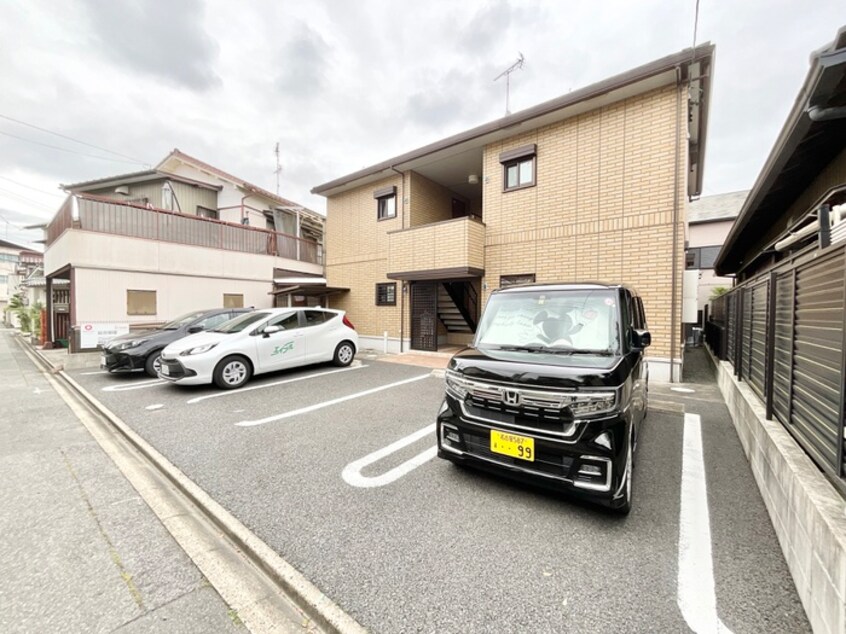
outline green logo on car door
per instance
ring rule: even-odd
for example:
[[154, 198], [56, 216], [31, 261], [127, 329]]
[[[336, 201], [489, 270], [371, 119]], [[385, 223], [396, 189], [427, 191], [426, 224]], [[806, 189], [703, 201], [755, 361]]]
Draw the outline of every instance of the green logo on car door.
[[293, 350], [294, 346], [294, 342], [289, 342], [282, 346], [276, 346], [274, 350], [270, 356], [274, 356], [287, 353], [289, 351]]

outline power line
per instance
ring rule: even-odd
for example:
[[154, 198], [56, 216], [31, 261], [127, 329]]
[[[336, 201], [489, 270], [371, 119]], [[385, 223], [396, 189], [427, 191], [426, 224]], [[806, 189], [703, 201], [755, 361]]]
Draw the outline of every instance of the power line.
[[0, 135], [6, 136], [37, 145], [69, 153], [107, 161], [129, 164], [134, 164], [149, 165], [136, 160], [129, 161], [100, 156], [76, 151], [36, 141], [15, 135], [4, 131], [0, 131]]
[[46, 194], [61, 197], [63, 198], [67, 195], [56, 192], [48, 192], [48, 191], [33, 187], [27, 185], [6, 177], [0, 176], [0, 179], [4, 180], [19, 186], [38, 192]]
[[144, 165], [148, 165], [148, 163], [136, 159], [130, 156], [101, 147], [69, 136], [61, 133], [56, 132], [10, 117], [6, 115], [0, 114], [0, 118], [50, 134], [96, 149], [125, 158], [137, 163]]
[[7, 190], [3, 188], [0, 188], [0, 193], [13, 197], [22, 201], [42, 207], [45, 209], [51, 209], [51, 207], [47, 204], [21, 195], [13, 191]]

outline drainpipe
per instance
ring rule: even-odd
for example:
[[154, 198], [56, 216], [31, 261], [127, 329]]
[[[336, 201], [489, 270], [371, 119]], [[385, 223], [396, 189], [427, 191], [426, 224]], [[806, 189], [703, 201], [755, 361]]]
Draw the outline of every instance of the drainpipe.
[[681, 70], [678, 66], [676, 70], [677, 78], [677, 93], [675, 139], [675, 162], [674, 169], [672, 246], [671, 317], [670, 383], [674, 383], [674, 362], [676, 354], [677, 339], [678, 335], [677, 329], [678, 309], [677, 303], [678, 273], [678, 233], [679, 203], [679, 191], [680, 171], [679, 167], [680, 151], [681, 113], [682, 102], [681, 93]]
[[[404, 353], [404, 310], [406, 290], [406, 282], [402, 279], [400, 282], [400, 292], [401, 296], [400, 301], [401, 314], [400, 327], [400, 353]], [[390, 170], [392, 170], [401, 176], [400, 198], [401, 206], [401, 229], [405, 229], [404, 222], [405, 218], [404, 211], [405, 207], [404, 196], [405, 191], [404, 186], [404, 173], [398, 170], [392, 165]]]
[[810, 119], [815, 122], [821, 122], [830, 121], [846, 117], [846, 106], [842, 106], [825, 108], [821, 108], [818, 106], [811, 106], [806, 111]]

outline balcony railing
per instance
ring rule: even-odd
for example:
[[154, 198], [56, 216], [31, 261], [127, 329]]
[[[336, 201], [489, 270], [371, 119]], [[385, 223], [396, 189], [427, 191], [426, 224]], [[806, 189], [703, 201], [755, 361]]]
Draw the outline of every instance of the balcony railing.
[[389, 232], [389, 256], [388, 261], [389, 277], [399, 279], [442, 279], [472, 277], [482, 275], [484, 268], [484, 252], [485, 226], [481, 221], [468, 217], [455, 219]]
[[96, 232], [210, 248], [281, 257], [316, 264], [323, 264], [323, 248], [319, 243], [283, 233], [164, 210], [87, 195], [69, 196], [47, 228], [46, 245], [51, 245], [66, 229], [75, 228]]

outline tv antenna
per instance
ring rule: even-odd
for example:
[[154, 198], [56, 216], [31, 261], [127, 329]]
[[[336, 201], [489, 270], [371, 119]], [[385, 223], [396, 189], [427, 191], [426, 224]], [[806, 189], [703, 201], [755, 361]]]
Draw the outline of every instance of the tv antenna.
[[280, 162], [280, 153], [279, 142], [277, 142], [275, 146], [276, 167], [274, 171], [276, 178], [276, 195], [279, 196], [280, 194], [280, 175], [282, 170]]
[[517, 61], [492, 80], [496, 81], [505, 76], [506, 80], [506, 103], [505, 114], [507, 117], [510, 113], [509, 103], [510, 97], [510, 74], [517, 70], [522, 69], [525, 59], [522, 53], [518, 52], [519, 57], [518, 57]]

